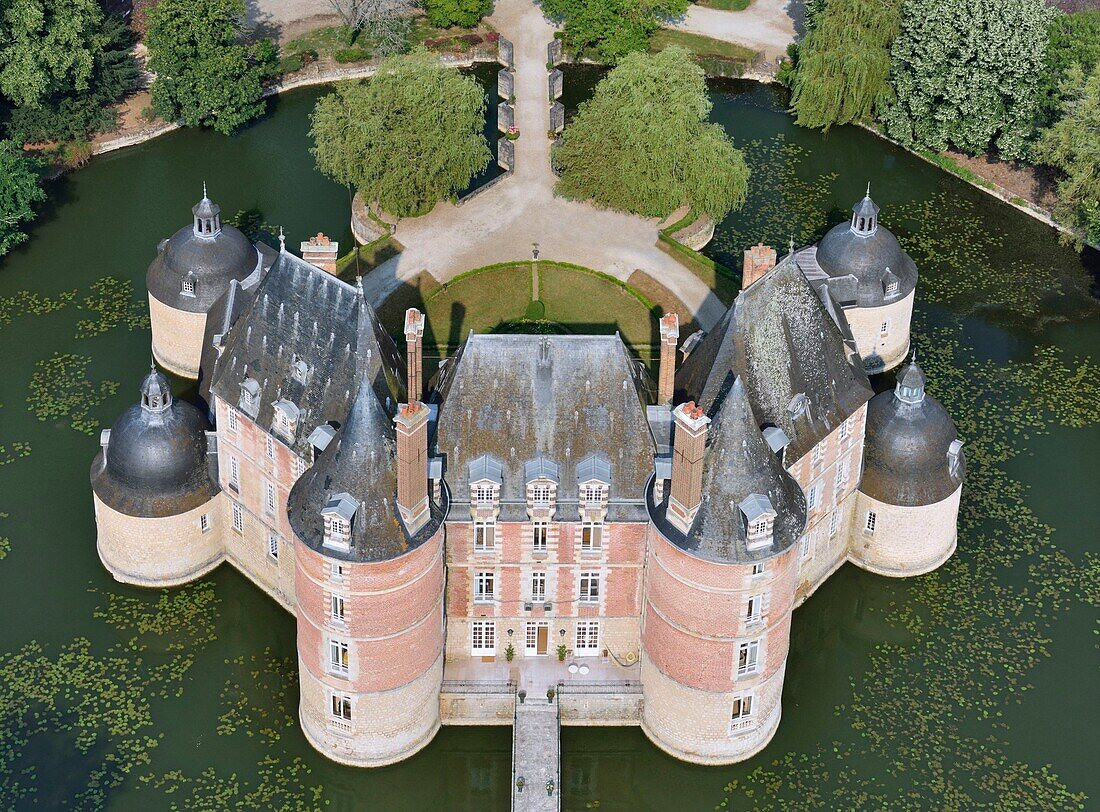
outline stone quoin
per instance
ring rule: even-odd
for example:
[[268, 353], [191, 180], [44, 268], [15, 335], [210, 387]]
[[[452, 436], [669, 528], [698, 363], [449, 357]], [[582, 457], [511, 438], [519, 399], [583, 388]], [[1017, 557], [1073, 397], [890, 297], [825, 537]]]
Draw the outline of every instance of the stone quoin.
[[[779, 257], [765, 244], [748, 249], [743, 289], [713, 329], [680, 342], [677, 316], [662, 317], [656, 383], [617, 335], [470, 335], [428, 380], [423, 369], [424, 314], [408, 309], [399, 350], [365, 298], [362, 286], [342, 282], [326, 268], [335, 250], [319, 236], [301, 244], [308, 260], [250, 243], [204, 194], [189, 225], [161, 244], [148, 276], [154, 357], [168, 371], [198, 379], [198, 407], [172, 397], [167, 378], [154, 368], [141, 384], [140, 400], [104, 432], [91, 471], [99, 555], [119, 581], [152, 587], [186, 584], [226, 560], [296, 617], [301, 726], [309, 742], [329, 758], [348, 765], [379, 766], [405, 759], [429, 743], [442, 724], [512, 724], [517, 686], [533, 701], [555, 687], [563, 724], [638, 725], [656, 746], [681, 760], [719, 765], [746, 759], [768, 744], [779, 725], [793, 611], [845, 561], [890, 577], [934, 570], [953, 553], [965, 467], [962, 442], [914, 360], [899, 371], [895, 387], [875, 395], [867, 375], [898, 366], [907, 356], [916, 267], [884, 227], [869, 193], [820, 243]], [[590, 673], [581, 690], [569, 675]]]

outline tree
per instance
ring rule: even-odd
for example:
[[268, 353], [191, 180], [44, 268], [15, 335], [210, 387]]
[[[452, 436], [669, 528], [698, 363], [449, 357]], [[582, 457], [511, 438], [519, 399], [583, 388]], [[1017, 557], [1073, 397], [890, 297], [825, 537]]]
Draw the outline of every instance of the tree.
[[0, 31], [0, 92], [18, 106], [38, 106], [44, 98], [64, 89], [87, 90], [93, 70], [96, 55], [107, 41], [102, 31], [103, 15], [97, 0], [10, 0], [3, 11]]
[[1054, 17], [1048, 29], [1048, 43], [1045, 60], [1042, 87], [1042, 108], [1040, 112], [1039, 123], [1042, 128], [1048, 126], [1056, 120], [1063, 107], [1063, 99], [1061, 91], [1072, 65], [1079, 65], [1087, 76], [1100, 61], [1100, 9], [1070, 14], [1061, 14]]
[[421, 49], [407, 55], [391, 57], [384, 61], [370, 81], [337, 85], [333, 92], [319, 100], [311, 116], [311, 134], [316, 145], [312, 150], [320, 170], [335, 181], [356, 187], [367, 200], [377, 201], [383, 210], [398, 216], [414, 216], [426, 213], [441, 199], [462, 190], [478, 172], [487, 167], [492, 157], [483, 133], [486, 103], [484, 92], [475, 80], [442, 66], [436, 57]]
[[749, 172], [742, 157], [719, 125], [706, 122], [711, 108], [703, 71], [684, 48], [670, 47], [656, 55], [632, 53], [598, 84], [591, 99], [582, 105], [554, 152], [554, 162], [561, 173], [557, 189], [562, 195], [593, 200], [599, 205], [662, 218], [686, 203], [717, 221], [744, 203]]
[[829, 129], [833, 125], [869, 120], [889, 94], [890, 55], [888, 49], [899, 28], [901, 12], [901, 0], [829, 0], [825, 3], [818, 2], [812, 18], [813, 25], [797, 50], [797, 66], [792, 79], [792, 107], [801, 126]]
[[26, 155], [20, 146], [11, 141], [0, 141], [0, 176], [5, 180], [0, 185], [0, 255], [6, 254], [11, 248], [24, 241], [27, 237], [20, 225], [35, 218], [34, 205], [45, 199], [45, 192], [40, 188], [41, 166], [40, 162]]
[[606, 62], [617, 62], [628, 53], [647, 50], [651, 36], [664, 21], [680, 17], [687, 11], [688, 0], [543, 0], [541, 6], [545, 14], [562, 23], [565, 43], [569, 48], [579, 53], [591, 53]]
[[328, 4], [341, 19], [348, 32], [347, 42], [349, 46], [355, 41], [357, 35], [361, 33], [372, 43], [378, 53], [386, 55], [403, 51], [407, 43], [411, 17], [417, 5], [417, 0], [328, 0]]
[[1058, 185], [1058, 203], [1054, 212], [1059, 219], [1084, 231], [1090, 243], [1100, 244], [1100, 134], [1100, 63], [1087, 76], [1078, 64], [1071, 66], [1061, 91], [1064, 101], [1062, 118], [1042, 134], [1033, 151], [1033, 158], [1061, 169], [1066, 176]]
[[149, 28], [147, 39], [150, 69], [157, 74], [152, 89], [153, 108], [158, 115], [193, 126], [206, 125], [228, 135], [264, 112], [263, 81], [277, 72], [277, 51], [269, 41], [263, 41], [247, 46], [237, 42], [244, 11], [243, 0], [163, 0], [148, 12]]
[[477, 25], [481, 19], [491, 13], [493, 9], [493, 0], [425, 0], [424, 7], [428, 18], [432, 25], [439, 27], [445, 27], [458, 26], [471, 28]]
[[20, 106], [12, 110], [7, 126], [9, 137], [21, 142], [68, 141], [82, 139], [93, 133], [111, 129], [117, 122], [116, 103], [132, 90], [137, 81], [138, 69], [130, 51], [134, 38], [132, 32], [118, 17], [111, 15], [104, 19], [102, 30], [105, 38], [104, 46], [94, 54], [93, 69], [85, 92], [71, 85], [61, 87], [34, 106]]
[[901, 30], [891, 47], [892, 85], [896, 98], [880, 113], [888, 133], [904, 145], [941, 151], [952, 145], [972, 154], [981, 154], [994, 145], [1005, 159], [1023, 157], [1038, 107], [1048, 24], [1055, 12], [1038, 0], [903, 0]]

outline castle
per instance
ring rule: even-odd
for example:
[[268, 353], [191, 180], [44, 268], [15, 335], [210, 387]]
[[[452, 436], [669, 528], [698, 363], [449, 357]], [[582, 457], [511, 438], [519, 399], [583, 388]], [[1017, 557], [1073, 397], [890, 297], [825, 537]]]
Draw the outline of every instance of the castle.
[[735, 763], [762, 749], [778, 729], [792, 611], [846, 561], [883, 576], [915, 576], [940, 566], [953, 553], [965, 461], [955, 427], [914, 361], [899, 371], [895, 388], [875, 395], [867, 375], [899, 366], [907, 355], [917, 267], [883, 226], [869, 194], [820, 242], [779, 259], [763, 244], [746, 250], [743, 290], [718, 324], [681, 342], [677, 316], [660, 319], [659, 377], [654, 383], [618, 336], [470, 335], [430, 382], [423, 380], [424, 315], [409, 309], [400, 352], [357, 287], [286, 251], [251, 244], [203, 194], [192, 223], [163, 243], [147, 274], [155, 358], [164, 368], [199, 380], [200, 408], [173, 398], [166, 377], [154, 368], [142, 382], [140, 400], [103, 433], [91, 470], [100, 559], [117, 580], [150, 587], [186, 584], [227, 560], [297, 618], [301, 729], [319, 752], [346, 765], [377, 766], [404, 759], [429, 743], [441, 724], [512, 724], [516, 692], [557, 686], [561, 723], [639, 725], [653, 743], [679, 759], [706, 764]]

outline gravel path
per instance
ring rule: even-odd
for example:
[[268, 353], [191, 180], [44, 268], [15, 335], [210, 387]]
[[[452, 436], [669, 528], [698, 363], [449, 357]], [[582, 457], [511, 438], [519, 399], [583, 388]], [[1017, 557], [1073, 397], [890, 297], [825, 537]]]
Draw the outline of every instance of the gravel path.
[[636, 269], [652, 275], [686, 305], [705, 329], [715, 324], [726, 308], [696, 275], [656, 247], [659, 222], [556, 197], [552, 191], [556, 179], [550, 168], [549, 111], [545, 49], [555, 30], [530, 0], [498, 0], [490, 23], [514, 44], [516, 120], [522, 136], [516, 143], [516, 168], [512, 175], [459, 207], [444, 201], [423, 217], [400, 220], [395, 236], [406, 250], [370, 273], [363, 281], [369, 298], [378, 302], [403, 281], [412, 279], [425, 269], [442, 283], [467, 270], [493, 263], [530, 258], [533, 244], [538, 243], [542, 259], [570, 262], [599, 270], [625, 281]]
[[675, 29], [744, 45], [763, 52], [767, 61], [774, 63], [778, 57], [785, 55], [788, 44], [801, 34], [804, 16], [804, 0], [754, 0], [748, 8], [739, 12], [725, 11], [694, 5], [690, 6], [683, 20], [670, 26]]

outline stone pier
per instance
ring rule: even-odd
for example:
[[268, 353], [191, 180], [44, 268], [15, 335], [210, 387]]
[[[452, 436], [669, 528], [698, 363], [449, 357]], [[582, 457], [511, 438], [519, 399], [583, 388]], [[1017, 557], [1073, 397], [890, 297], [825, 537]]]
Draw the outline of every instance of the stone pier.
[[513, 812], [560, 812], [560, 757], [560, 718], [558, 696], [549, 701], [545, 695], [533, 694], [521, 703], [517, 694], [515, 702], [515, 714], [513, 728], [513, 772], [511, 808]]

